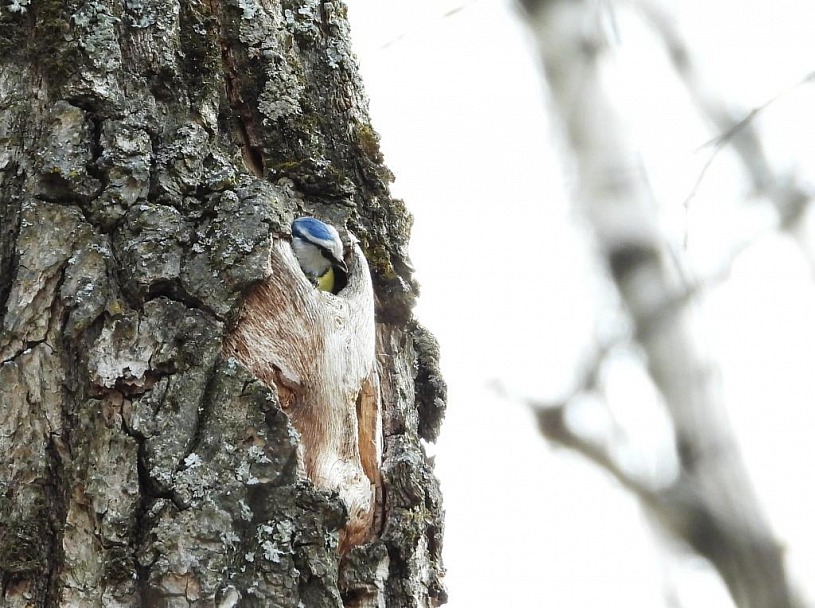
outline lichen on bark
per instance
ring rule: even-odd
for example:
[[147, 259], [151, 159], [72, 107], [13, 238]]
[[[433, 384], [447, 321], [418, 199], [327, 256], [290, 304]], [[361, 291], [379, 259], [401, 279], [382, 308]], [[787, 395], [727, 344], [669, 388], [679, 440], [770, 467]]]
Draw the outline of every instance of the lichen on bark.
[[[419, 440], [435, 438], [445, 398], [434, 344], [413, 326], [411, 309], [417, 291], [406, 252], [411, 220], [403, 204], [389, 197], [390, 172], [384, 166], [348, 41], [345, 7], [339, 2], [196, 1], [46, 0], [0, 7], [0, 472], [0, 589], [8, 606], [432, 606], [444, 601], [441, 559], [442, 512], [438, 487]], [[281, 408], [276, 391], [221, 354], [223, 339], [237, 322], [246, 291], [267, 277], [274, 239], [285, 238], [293, 216], [314, 213], [357, 233], [373, 272], [384, 413], [383, 497], [377, 539], [340, 558], [336, 547], [347, 516], [337, 493], [316, 489], [297, 469], [298, 434]]]

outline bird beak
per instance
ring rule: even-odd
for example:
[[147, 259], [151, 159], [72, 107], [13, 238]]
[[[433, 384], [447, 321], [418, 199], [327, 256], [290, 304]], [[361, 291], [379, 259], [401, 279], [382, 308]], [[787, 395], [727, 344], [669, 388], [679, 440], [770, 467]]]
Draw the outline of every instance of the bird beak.
[[341, 260], [337, 260], [335, 265], [345, 273], [347, 274], [348, 272], [348, 268], [344, 260], [340, 259]]

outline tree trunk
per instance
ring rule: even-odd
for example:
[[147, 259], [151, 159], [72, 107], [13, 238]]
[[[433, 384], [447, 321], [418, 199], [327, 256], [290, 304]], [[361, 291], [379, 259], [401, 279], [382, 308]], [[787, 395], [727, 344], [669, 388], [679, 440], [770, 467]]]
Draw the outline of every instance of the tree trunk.
[[[344, 4], [332, 1], [16, 0], [0, 7], [0, 458], [0, 579], [5, 606], [370, 606], [425, 607], [445, 602], [441, 562], [442, 513], [438, 485], [419, 439], [435, 440], [446, 399], [435, 341], [411, 317], [416, 291], [406, 251], [411, 219], [401, 202], [389, 197], [390, 172], [384, 167], [349, 44]], [[336, 295], [315, 291], [297, 271], [287, 242], [292, 218], [314, 214], [334, 224], [345, 237], [351, 261], [347, 287]]]

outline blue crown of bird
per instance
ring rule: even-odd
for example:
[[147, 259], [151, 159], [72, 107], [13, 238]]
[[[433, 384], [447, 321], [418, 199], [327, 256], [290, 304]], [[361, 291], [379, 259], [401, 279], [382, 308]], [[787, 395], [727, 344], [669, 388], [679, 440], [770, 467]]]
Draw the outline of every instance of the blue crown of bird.
[[336, 271], [341, 271], [344, 278], [348, 270], [343, 258], [344, 248], [338, 232], [334, 227], [315, 218], [306, 216], [295, 219], [291, 225], [292, 235], [292, 248], [301, 268], [308, 279], [320, 290], [335, 293], [338, 289], [339, 283]]

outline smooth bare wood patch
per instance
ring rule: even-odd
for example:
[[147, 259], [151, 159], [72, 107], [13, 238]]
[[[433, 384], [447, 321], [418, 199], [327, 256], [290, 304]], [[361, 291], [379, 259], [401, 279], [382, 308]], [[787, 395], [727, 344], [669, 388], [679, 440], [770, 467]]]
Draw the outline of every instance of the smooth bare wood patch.
[[348, 508], [349, 520], [340, 543], [340, 550], [344, 552], [371, 537], [382, 445], [379, 379], [375, 359], [374, 297], [368, 266], [362, 251], [356, 244], [352, 247], [347, 286], [337, 295], [316, 290], [301, 272], [288, 241], [277, 240], [271, 252], [271, 276], [252, 289], [245, 299], [240, 321], [225, 343], [225, 354], [237, 359], [267, 384], [277, 388], [286, 411], [302, 438], [302, 471], [317, 487], [337, 491]]

